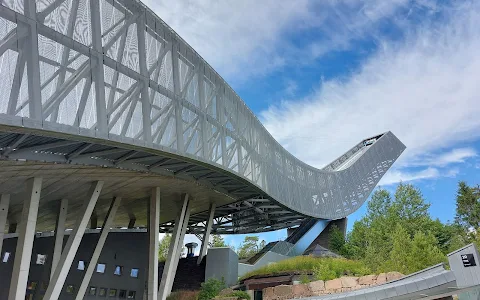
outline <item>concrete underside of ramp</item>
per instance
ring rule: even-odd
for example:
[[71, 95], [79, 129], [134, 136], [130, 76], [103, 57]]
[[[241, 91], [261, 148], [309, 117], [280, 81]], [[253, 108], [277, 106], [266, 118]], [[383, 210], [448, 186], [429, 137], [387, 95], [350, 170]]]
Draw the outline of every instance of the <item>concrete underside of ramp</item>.
[[65, 198], [69, 199], [69, 206], [66, 226], [71, 229], [76, 220], [78, 211], [84, 202], [92, 182], [98, 180], [105, 182], [94, 212], [99, 222], [97, 226], [101, 226], [113, 197], [122, 197], [122, 204], [117, 213], [114, 223], [115, 227], [126, 227], [132, 218], [136, 218], [135, 227], [147, 226], [147, 201], [150, 195], [152, 187], [161, 187], [161, 197], [160, 222], [172, 221], [178, 213], [181, 193], [187, 193], [191, 196], [192, 213], [208, 210], [209, 202], [214, 201], [220, 205], [235, 201], [234, 200], [203, 186], [181, 179], [152, 174], [112, 168], [33, 162], [0, 161], [0, 194], [11, 194], [9, 217], [9, 223], [13, 224], [20, 221], [23, 206], [25, 181], [29, 178], [36, 177], [42, 177], [43, 181], [37, 225], [37, 231], [46, 231], [54, 229], [59, 199]]

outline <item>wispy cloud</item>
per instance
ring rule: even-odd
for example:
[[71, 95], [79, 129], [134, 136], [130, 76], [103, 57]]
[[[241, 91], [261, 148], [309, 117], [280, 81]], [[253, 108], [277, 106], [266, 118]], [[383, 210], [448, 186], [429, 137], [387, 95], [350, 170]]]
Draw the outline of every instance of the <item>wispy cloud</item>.
[[429, 154], [424, 155], [420, 155], [414, 158], [408, 162], [408, 166], [431, 166], [444, 167], [451, 164], [464, 163], [466, 160], [477, 156], [477, 151], [469, 146], [468, 148], [459, 148], [453, 149], [449, 151], [435, 155]]
[[[285, 0], [268, 0], [258, 1], [254, 0], [230, 1], [205, 0], [201, 1], [181, 0], [165, 0], [161, 1], [145, 0], [144, 2], [151, 8], [176, 31], [223, 76], [232, 83], [264, 75], [284, 67], [299, 64], [306, 64], [333, 51], [343, 50], [349, 47], [352, 41], [368, 36], [376, 37], [379, 25], [386, 21], [394, 25], [402, 20], [392, 17], [398, 10], [405, 9], [409, 3], [414, 3], [414, 7], [423, 7], [432, 0], [413, 1], [409, 0], [328, 0], [324, 1], [306, 0], [289, 1]], [[308, 45], [299, 45], [287, 37], [296, 36], [312, 29], [315, 33]]]
[[[442, 176], [454, 169], [450, 164], [463, 162], [477, 155], [476, 149], [455, 147], [455, 143], [472, 140], [480, 137], [480, 86], [477, 82], [480, 75], [480, 32], [477, 27], [480, 22], [480, 3], [476, 1], [449, 2], [432, 0], [340, 0], [321, 1], [307, 0], [291, 1], [273, 0], [215, 1], [166, 0], [162, 1], [145, 0], [147, 4], [205, 58], [222, 75], [231, 83], [266, 75], [281, 68], [304, 64], [338, 51], [353, 50], [355, 40], [371, 40], [376, 46], [375, 51], [362, 63], [360, 68], [337, 79], [324, 80], [305, 98], [295, 99], [296, 85], [294, 79], [286, 78], [284, 92], [291, 101], [282, 101], [261, 113], [261, 118], [268, 129], [283, 146], [303, 160], [317, 167], [322, 167], [364, 137], [391, 130], [407, 145], [407, 149], [383, 183], [425, 179]], [[306, 45], [299, 45], [291, 37], [315, 31]]]
[[449, 177], [453, 178], [457, 176], [460, 172], [458, 168], [445, 169], [441, 169], [430, 167], [417, 171], [413, 170], [397, 169], [395, 168], [386, 173], [379, 183], [380, 186], [385, 185], [389, 185], [398, 183], [403, 182], [409, 182], [414, 181], [431, 179], [443, 177]]
[[341, 149], [347, 149], [364, 137], [391, 130], [406, 144], [407, 148], [397, 166], [402, 167], [414, 165], [427, 167], [419, 171], [403, 173], [399, 170], [392, 171], [384, 182], [415, 180], [441, 176], [442, 172], [435, 167], [445, 167], [453, 163], [461, 162], [476, 155], [476, 150], [468, 148], [450, 150], [456, 143], [474, 140], [480, 136], [480, 87], [477, 79], [480, 75], [480, 58], [478, 51], [480, 44], [480, 32], [477, 25], [480, 21], [480, 2], [466, 2], [455, 9], [444, 8], [444, 18], [438, 22], [428, 22], [405, 28], [405, 38], [400, 40], [383, 39], [381, 48], [364, 63], [358, 71], [341, 80], [330, 80], [322, 82], [314, 93], [303, 99], [297, 99], [272, 106], [261, 114], [264, 123], [270, 132], [293, 153], [319, 168], [337, 157]]

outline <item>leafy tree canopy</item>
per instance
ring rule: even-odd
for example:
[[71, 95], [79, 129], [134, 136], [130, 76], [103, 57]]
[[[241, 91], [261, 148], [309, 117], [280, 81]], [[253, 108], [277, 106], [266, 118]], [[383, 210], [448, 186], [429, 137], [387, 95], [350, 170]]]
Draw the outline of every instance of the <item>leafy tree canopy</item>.
[[215, 247], [228, 247], [228, 246], [225, 242], [222, 236], [220, 235], [213, 235], [212, 238], [212, 246]]
[[[451, 242], [456, 233], [455, 226], [450, 224], [444, 224], [437, 220], [433, 220], [428, 212], [430, 204], [426, 202], [419, 189], [410, 184], [399, 184], [393, 196], [389, 191], [381, 188], [374, 192], [368, 204], [366, 215], [354, 223], [352, 231], [348, 235], [345, 243], [341, 248], [341, 255], [348, 257], [363, 260], [368, 267], [377, 272], [393, 270], [405, 273], [411, 273], [445, 260], [445, 255], [451, 247]], [[415, 258], [423, 251], [427, 258]]]
[[264, 240], [260, 241], [258, 236], [245, 236], [244, 241], [242, 242], [237, 250], [237, 253], [240, 259], [244, 259], [249, 258], [253, 256], [259, 252], [265, 245], [266, 244]]
[[159, 244], [159, 261], [166, 261], [168, 254], [170, 244], [172, 236], [170, 235], [172, 234], [166, 234], [161, 240]]

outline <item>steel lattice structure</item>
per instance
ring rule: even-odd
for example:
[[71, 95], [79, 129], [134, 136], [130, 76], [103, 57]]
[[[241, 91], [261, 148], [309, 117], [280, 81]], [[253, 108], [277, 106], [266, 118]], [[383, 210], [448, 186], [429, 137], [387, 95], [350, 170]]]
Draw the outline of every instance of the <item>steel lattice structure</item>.
[[[229, 233], [273, 230], [297, 224], [307, 217], [334, 219], [345, 217], [360, 207], [383, 175], [404, 150], [404, 145], [390, 132], [377, 136], [371, 144], [361, 142], [321, 171], [304, 163], [288, 152], [276, 141], [228, 84], [182, 39], [148, 8], [136, 0], [0, 0], [0, 132], [1, 158], [5, 160], [28, 160], [104, 166], [176, 176], [218, 191], [231, 200], [217, 209], [215, 227], [218, 232]], [[206, 219], [206, 210], [193, 214], [189, 231], [195, 233], [196, 224]], [[167, 231], [171, 223], [163, 223], [163, 230]]]

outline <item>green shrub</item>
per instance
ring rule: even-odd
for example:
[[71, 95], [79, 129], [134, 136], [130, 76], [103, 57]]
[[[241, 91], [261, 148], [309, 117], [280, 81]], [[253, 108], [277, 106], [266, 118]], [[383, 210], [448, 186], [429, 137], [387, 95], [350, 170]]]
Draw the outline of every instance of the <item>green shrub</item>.
[[210, 278], [205, 282], [201, 284], [201, 289], [199, 294], [198, 295], [198, 299], [201, 300], [208, 300], [212, 299], [218, 295], [226, 286], [224, 280], [219, 280], [214, 278]]
[[199, 292], [197, 291], [175, 291], [177, 292], [172, 292], [167, 298], [167, 300], [197, 300]]
[[249, 294], [245, 291], [235, 291], [233, 292], [228, 294], [227, 297], [236, 297], [238, 299], [244, 299], [249, 300], [251, 299]]
[[304, 274], [303, 273], [300, 277], [300, 283], [302, 284], [306, 284], [310, 282], [311, 281], [308, 275]]
[[364, 263], [360, 261], [351, 260], [340, 258], [317, 258], [310, 256], [298, 256], [289, 259], [273, 263], [248, 273], [243, 276], [241, 280], [257, 275], [264, 276], [278, 275], [287, 273], [304, 274], [315, 274], [316, 277], [321, 279], [326, 278], [336, 278], [345, 275], [356, 275], [360, 276], [371, 273]]
[[320, 265], [314, 267], [313, 272], [317, 280], [331, 280], [337, 278], [337, 275], [335, 271], [329, 268], [327, 264], [318, 264]]

